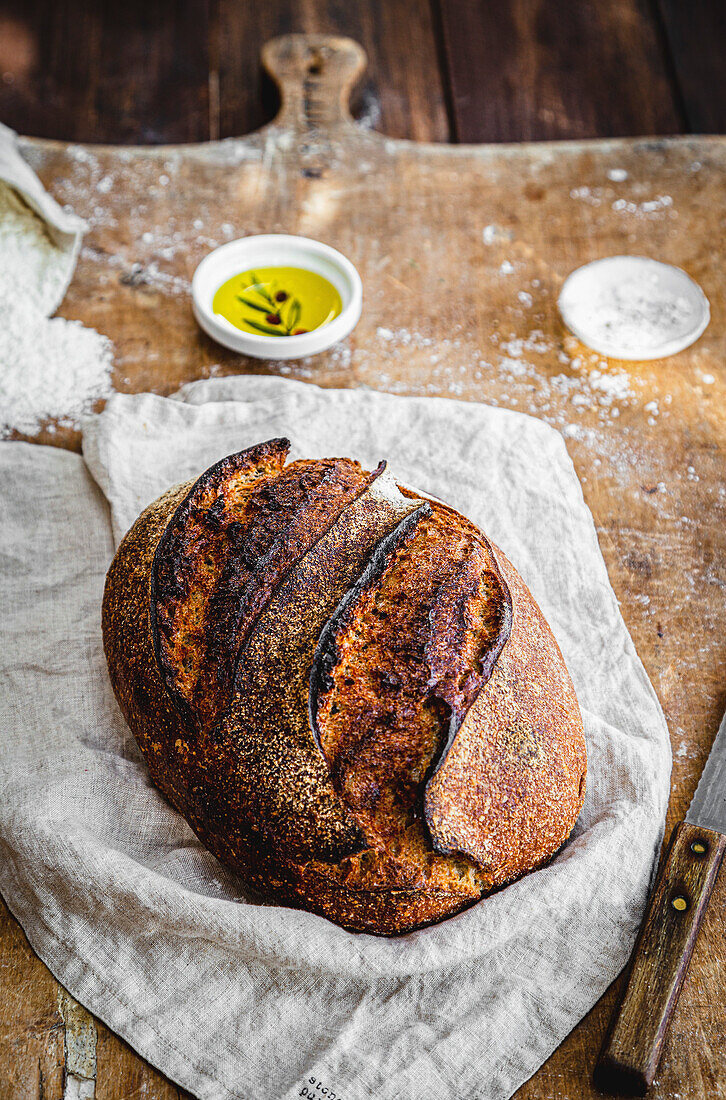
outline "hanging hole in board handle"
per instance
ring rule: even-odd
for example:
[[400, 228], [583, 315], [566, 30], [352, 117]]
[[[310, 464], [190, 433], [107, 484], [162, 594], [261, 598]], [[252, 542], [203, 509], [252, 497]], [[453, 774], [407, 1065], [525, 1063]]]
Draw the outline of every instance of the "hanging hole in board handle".
[[301, 128], [353, 125], [349, 107], [350, 92], [367, 65], [366, 53], [360, 45], [350, 38], [321, 35], [292, 34], [274, 38], [265, 44], [262, 51], [262, 64], [279, 88], [283, 104], [274, 125]]

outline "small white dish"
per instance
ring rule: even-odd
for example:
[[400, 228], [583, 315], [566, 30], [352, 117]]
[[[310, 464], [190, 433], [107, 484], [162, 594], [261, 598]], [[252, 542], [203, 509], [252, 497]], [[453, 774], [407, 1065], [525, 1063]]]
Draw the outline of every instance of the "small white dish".
[[[284, 234], [253, 235], [235, 240], [219, 247], [206, 256], [197, 267], [192, 280], [192, 302], [195, 318], [208, 335], [228, 348], [255, 358], [277, 360], [297, 359], [322, 352], [349, 335], [359, 320], [362, 308], [362, 283], [357, 270], [349, 260], [334, 248], [313, 239]], [[342, 312], [327, 324], [304, 334], [281, 337], [258, 335], [238, 329], [212, 308], [214, 295], [221, 285], [236, 274], [253, 268], [273, 266], [299, 267], [323, 276], [337, 289], [342, 301]]]
[[651, 360], [673, 355], [694, 343], [702, 334], [710, 320], [709, 302], [702, 290], [682, 269], [642, 256], [613, 256], [586, 264], [570, 274], [563, 285], [557, 304], [566, 326], [587, 346], [608, 357], [624, 360]]

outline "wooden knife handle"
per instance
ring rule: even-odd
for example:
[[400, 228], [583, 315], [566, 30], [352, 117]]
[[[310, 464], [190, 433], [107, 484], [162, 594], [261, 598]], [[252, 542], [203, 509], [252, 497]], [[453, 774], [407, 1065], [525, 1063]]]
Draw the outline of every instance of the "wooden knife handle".
[[614, 1015], [595, 1070], [594, 1082], [602, 1091], [629, 1096], [644, 1095], [654, 1078], [668, 1025], [687, 971], [696, 937], [726, 846], [726, 836], [682, 821], [673, 831], [633, 953], [621, 1003]]

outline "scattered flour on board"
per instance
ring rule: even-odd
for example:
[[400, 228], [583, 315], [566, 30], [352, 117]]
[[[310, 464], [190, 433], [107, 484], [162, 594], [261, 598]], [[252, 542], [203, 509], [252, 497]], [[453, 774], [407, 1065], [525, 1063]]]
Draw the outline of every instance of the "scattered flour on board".
[[[621, 197], [613, 198], [614, 188], [579, 186], [569, 191], [570, 197], [592, 207], [599, 207], [608, 204], [613, 211], [651, 220], [655, 220], [658, 215], [664, 214], [672, 218], [678, 217], [672, 196], [665, 194], [659, 194], [654, 197], [638, 201]], [[622, 170], [612, 169], [607, 178], [614, 182], [623, 182], [627, 177], [627, 173], [615, 175]]]
[[6, 438], [13, 430], [32, 435], [51, 418], [66, 426], [76, 426], [83, 413], [90, 410], [94, 402], [111, 391], [112, 347], [110, 340], [77, 321], [46, 318], [44, 306], [60, 293], [67, 270], [66, 258], [50, 239], [40, 218], [6, 185], [0, 184], [0, 306], [0, 438]]
[[656, 198], [638, 203], [626, 200], [622, 198], [614, 200], [612, 204], [612, 209], [617, 212], [624, 212], [637, 215], [651, 214], [673, 207], [673, 198], [669, 195], [658, 195]]
[[[542, 329], [533, 328], [525, 335], [491, 333], [489, 351], [473, 348], [463, 336], [436, 340], [408, 328], [393, 329], [381, 326], [376, 331], [379, 353], [358, 346], [348, 358], [362, 379], [370, 369], [376, 387], [393, 392], [417, 392], [434, 396], [463, 396], [471, 392], [472, 383], [484, 386], [483, 401], [533, 413], [563, 433], [566, 439], [579, 442], [606, 458], [609, 474], [630, 484], [633, 469], [643, 467], [648, 456], [629, 427], [615, 435], [604, 429], [631, 407], [646, 400], [649, 426], [655, 426], [670, 410], [672, 398], [668, 392], [651, 401], [627, 369], [613, 366], [597, 353], [584, 351], [574, 338], [565, 337], [564, 347]], [[389, 353], [393, 359], [399, 347], [407, 347], [425, 366], [425, 379], [418, 388], [408, 379], [405, 383], [385, 369]], [[312, 377], [310, 369], [305, 373], [300, 367], [289, 368], [289, 373], [302, 377]], [[655, 483], [661, 480], [643, 472], [643, 479]], [[595, 422], [582, 423], [580, 417], [594, 415]], [[647, 499], [656, 507], [660, 502], [658, 494]], [[562, 368], [552, 373], [553, 360]]]
[[[571, 355], [561, 349], [558, 353], [558, 362], [568, 370], [553, 375], [542, 369], [538, 360], [550, 358], [556, 350], [555, 342], [540, 329], [533, 329], [525, 336], [511, 335], [507, 340], [495, 333], [490, 337], [496, 353], [482, 359], [480, 351], [473, 351], [460, 338], [436, 340], [405, 328], [394, 330], [380, 325], [376, 331], [377, 341], [394, 351], [401, 346], [426, 354], [428, 381], [424, 387], [426, 393], [460, 396], [468, 389], [467, 379], [480, 380], [490, 378], [507, 387], [507, 393], [488, 392], [485, 400], [518, 406], [517, 392], [532, 394], [535, 388], [539, 396], [538, 415], [573, 438], [584, 438], [579, 427], [568, 423], [570, 417], [589, 409], [595, 411], [601, 423], [615, 419], [636, 397], [630, 374], [622, 369], [613, 369], [598, 353]], [[376, 376], [379, 384], [392, 392], [397, 392], [400, 383], [386, 372], [384, 362], [376, 356]], [[364, 348], [358, 348], [355, 353], [356, 365], [365, 369], [367, 356]], [[657, 417], [659, 409], [654, 403], [649, 410]], [[409, 380], [402, 387], [407, 392], [411, 391]], [[586, 436], [591, 429], [582, 429]]]
[[87, 243], [81, 254], [83, 260], [96, 266], [99, 286], [120, 280], [127, 285], [143, 285], [168, 297], [189, 298], [190, 280], [177, 273], [181, 270], [193, 271], [205, 254], [227, 241], [259, 231], [246, 220], [243, 209], [235, 210], [235, 221], [221, 220], [219, 204], [204, 197], [200, 198], [196, 216], [188, 221], [174, 212], [175, 203], [169, 201], [169, 190], [179, 186], [185, 165], [197, 158], [206, 164], [233, 165], [248, 162], [253, 171], [255, 163], [262, 165], [276, 152], [291, 147], [294, 137], [289, 131], [277, 131], [261, 139], [225, 139], [200, 148], [187, 147], [184, 152], [173, 150], [140, 158], [131, 151], [120, 150], [114, 156], [112, 166], [106, 156], [85, 147], [72, 145], [66, 149], [70, 164], [64, 178], [55, 181], [54, 191], [61, 204], [82, 216], [93, 231], [116, 227], [115, 204], [109, 201], [108, 195], [121, 192], [130, 198], [123, 215], [127, 244], [116, 252]]

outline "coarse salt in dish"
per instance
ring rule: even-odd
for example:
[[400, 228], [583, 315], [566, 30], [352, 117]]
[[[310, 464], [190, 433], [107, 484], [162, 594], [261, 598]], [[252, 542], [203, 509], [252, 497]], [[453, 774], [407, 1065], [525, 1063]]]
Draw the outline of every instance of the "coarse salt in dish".
[[588, 347], [611, 358], [630, 360], [652, 360], [672, 355], [695, 343], [710, 321], [709, 302], [700, 287], [681, 269], [649, 258], [636, 256], [615, 256], [595, 261], [576, 269], [565, 281], [557, 304], [566, 326]]

